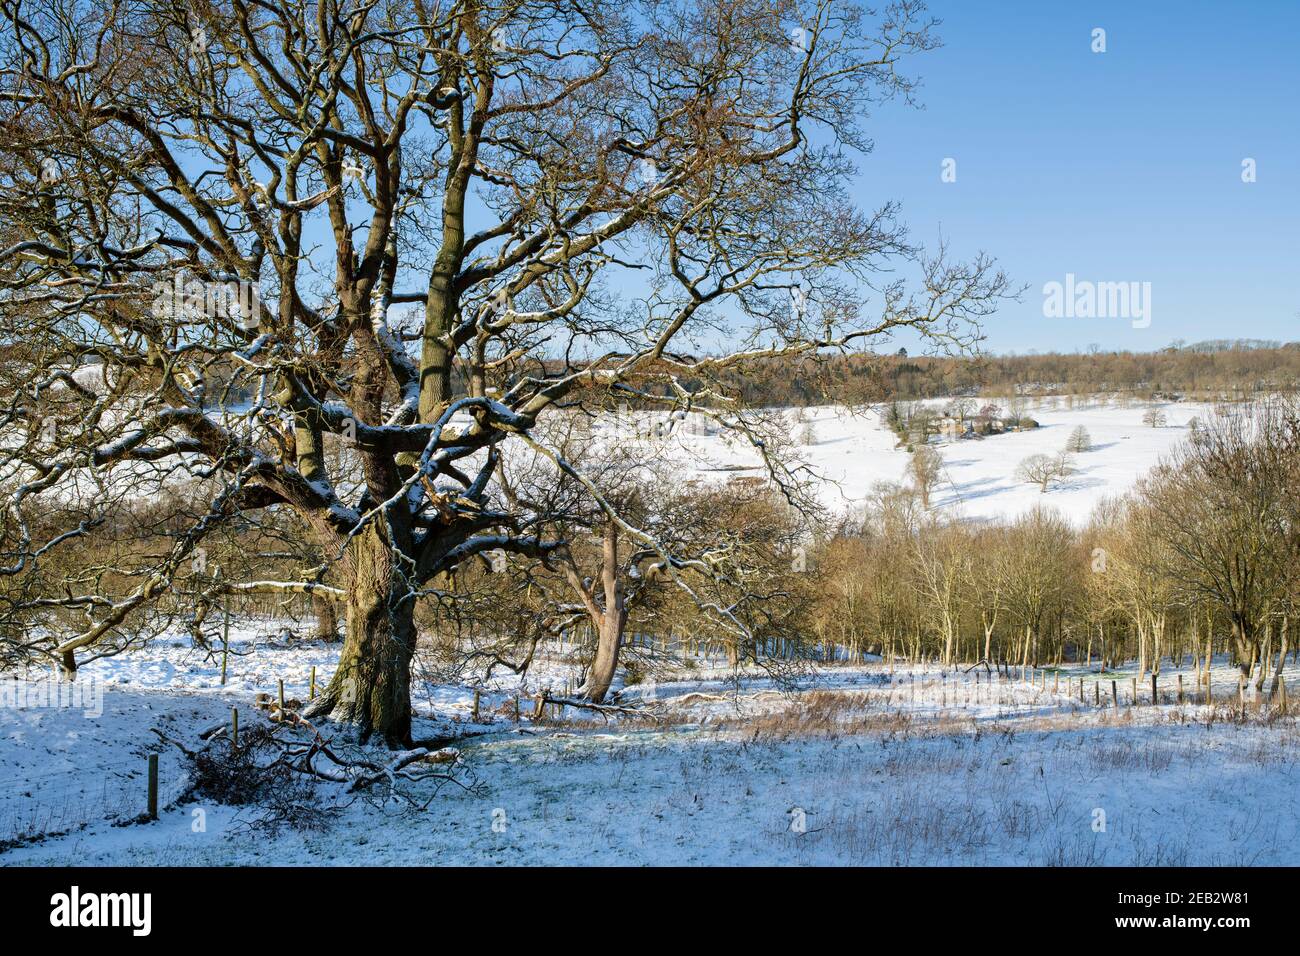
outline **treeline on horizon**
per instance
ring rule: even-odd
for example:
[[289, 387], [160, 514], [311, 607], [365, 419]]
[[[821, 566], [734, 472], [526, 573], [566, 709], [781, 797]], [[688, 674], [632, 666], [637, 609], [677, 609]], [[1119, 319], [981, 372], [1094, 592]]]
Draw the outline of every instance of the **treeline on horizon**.
[[[1300, 391], [1300, 341], [1283, 343], [1249, 339], [1223, 340], [1174, 345], [1154, 352], [1104, 351], [1094, 347], [1085, 352], [1049, 352], [1019, 355], [909, 355], [906, 349], [888, 353], [858, 353], [833, 356], [795, 356], [744, 363], [714, 376], [730, 397], [747, 407], [795, 407], [834, 404], [861, 404], [970, 396], [1053, 395], [1126, 393], [1143, 400], [1241, 401], [1262, 395]], [[521, 375], [561, 376], [586, 363], [532, 359], [501, 370], [494, 387], [506, 389]], [[453, 366], [454, 394], [465, 394], [467, 384], [462, 368]], [[222, 392], [226, 402], [251, 401], [251, 394], [237, 388]], [[705, 384], [681, 375], [679, 384], [690, 391]], [[0, 360], [16, 357], [0, 344]], [[628, 404], [639, 404], [634, 396], [627, 397]]]
[[1300, 342], [1281, 343], [1225, 340], [1170, 347], [1156, 352], [1100, 351], [1014, 355], [944, 356], [909, 356], [904, 349], [887, 355], [849, 354], [819, 361], [793, 359], [749, 365], [729, 383], [747, 406], [794, 406], [910, 400], [976, 395], [1130, 393], [1141, 399], [1242, 400], [1261, 394], [1296, 391], [1300, 386]]

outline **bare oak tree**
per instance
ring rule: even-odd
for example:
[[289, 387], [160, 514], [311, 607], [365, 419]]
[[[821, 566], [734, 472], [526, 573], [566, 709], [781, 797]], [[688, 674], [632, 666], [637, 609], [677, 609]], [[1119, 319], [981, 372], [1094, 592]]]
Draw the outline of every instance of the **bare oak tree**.
[[[0, 340], [22, 381], [0, 413], [8, 522], [4, 573], [15, 580], [81, 541], [99, 519], [96, 481], [131, 499], [174, 480], [207, 482], [207, 507], [115, 595], [88, 590], [76, 572], [13, 605], [16, 614], [38, 599], [77, 609], [75, 621], [47, 631], [51, 654], [75, 658], [147, 612], [214, 527], [261, 508], [292, 508], [314, 539], [323, 564], [263, 587], [309, 592], [330, 575], [347, 611], [339, 668], [311, 712], [396, 746], [410, 739], [414, 604], [461, 564], [491, 550], [545, 560], [564, 543], [543, 533], [545, 516], [510, 507], [495, 481], [502, 448], [521, 443], [546, 453], [533, 431], [545, 414], [583, 404], [703, 409], [742, 436], [752, 436], [744, 412], [720, 382], [765, 359], [856, 349], [904, 327], [959, 348], [1009, 291], [1006, 279], [982, 256], [967, 265], [911, 246], [889, 201], [864, 213], [846, 195], [851, 151], [870, 147], [861, 122], [872, 103], [913, 93], [901, 61], [937, 44], [922, 4], [903, 0], [875, 15], [846, 0], [782, 4], [467, 0], [345, 4], [334, 0], [200, 3], [113, 0], [1, 0], [0, 107], [7, 149], [0, 171]], [[61, 528], [37, 520], [55, 500], [85, 503]], [[916, 284], [865, 282], [891, 263], [916, 276]], [[664, 549], [610, 511], [632, 548]], [[780, 461], [764, 456], [778, 486], [790, 476]]]

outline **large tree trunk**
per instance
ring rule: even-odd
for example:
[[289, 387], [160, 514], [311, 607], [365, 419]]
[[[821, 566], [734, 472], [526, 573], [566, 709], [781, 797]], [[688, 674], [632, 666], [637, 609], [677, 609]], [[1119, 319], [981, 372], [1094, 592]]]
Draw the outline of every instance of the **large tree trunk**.
[[595, 658], [589, 672], [586, 688], [586, 697], [594, 703], [601, 703], [608, 692], [616, 673], [627, 613], [621, 584], [618, 579], [618, 526], [611, 521], [606, 524], [602, 555], [602, 582], [604, 594], [604, 604], [600, 615], [594, 622], [599, 634]]
[[325, 691], [307, 711], [308, 716], [323, 716], [340, 725], [363, 742], [374, 736], [381, 736], [390, 747], [407, 746], [411, 741], [410, 664], [417, 638], [413, 617], [414, 601], [407, 583], [396, 573], [395, 555], [374, 524], [355, 538], [348, 550], [351, 570], [346, 608], [346, 635], [335, 674]]
[[624, 619], [620, 612], [610, 613], [606, 612], [600, 626], [596, 654], [588, 676], [586, 697], [594, 703], [602, 702], [609, 690], [617, 669], [622, 638]]

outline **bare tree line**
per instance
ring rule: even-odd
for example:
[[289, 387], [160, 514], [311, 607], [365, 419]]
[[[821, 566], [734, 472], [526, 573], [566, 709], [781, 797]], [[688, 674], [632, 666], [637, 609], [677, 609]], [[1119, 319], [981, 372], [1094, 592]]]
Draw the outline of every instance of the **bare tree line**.
[[1056, 396], [1065, 401], [1096, 402], [1098, 398], [1146, 401], [1174, 396], [1203, 401], [1245, 400], [1269, 393], [1300, 389], [1300, 343], [1266, 343], [1254, 346], [1225, 342], [1202, 346], [1178, 346], [1151, 352], [1129, 352], [1094, 349], [1076, 353], [948, 355], [916, 354], [849, 355], [816, 364], [797, 360], [766, 362], [735, 383], [750, 403], [773, 405], [816, 405], [850, 402], [903, 401], [968, 396], [997, 401], [1016, 395]]
[[820, 556], [821, 592], [813, 629], [842, 643], [890, 657], [1037, 666], [1071, 660], [1111, 667], [1135, 659], [1140, 673], [1159, 672], [1161, 660], [1198, 660], [1225, 651], [1260, 688], [1295, 642], [1290, 636], [1300, 551], [1300, 420], [1294, 400], [1273, 399], [1221, 408], [1212, 418], [1195, 423], [1188, 438], [1129, 494], [1103, 503], [1087, 526], [1077, 530], [1051, 509], [1040, 507], [1014, 521], [977, 524], [932, 515], [923, 505], [923, 493], [915, 488], [885, 487], [858, 526], [831, 539]]
[[[451, 679], [477, 681], [501, 668], [525, 675], [542, 653], [563, 647], [580, 669], [577, 691], [596, 703], [605, 699], [621, 666], [629, 683], [652, 676], [658, 665], [680, 666], [684, 648], [766, 668], [778, 677], [799, 673], [810, 660], [867, 659], [1040, 667], [1072, 660], [1106, 670], [1134, 660], [1139, 675], [1159, 674], [1163, 661], [1198, 664], [1226, 651], [1260, 690], [1275, 690], [1287, 655], [1298, 649], [1289, 627], [1296, 596], [1297, 492], [1300, 488], [1300, 418], [1292, 401], [1226, 407], [1192, 427], [1188, 438], [1128, 495], [1105, 502], [1082, 529], [1045, 507], [1008, 522], [971, 523], [934, 513], [917, 486], [882, 486], [858, 519], [835, 525], [813, 522], [764, 483], [675, 481], [651, 442], [630, 441], [616, 430], [602, 445], [582, 416], [549, 426], [545, 441], [580, 468], [622, 519], [650, 533], [675, 557], [671, 575], [660, 552], [631, 542], [576, 477], [554, 469], [541, 454], [503, 464], [504, 495], [516, 506], [545, 510], [564, 544], [547, 564], [500, 551], [458, 569], [438, 592], [417, 601], [415, 620], [427, 644], [422, 660]], [[138, 647], [178, 626], [201, 632], [203, 615], [248, 593], [213, 579], [213, 569], [191, 565], [174, 582], [179, 602], [160, 601], [94, 652], [102, 655]], [[311, 560], [294, 528], [251, 524], [207, 538], [208, 559], [236, 583]], [[103, 591], [129, 583], [132, 548], [155, 551], [167, 544], [158, 523], [183, 533], [193, 516], [157, 508], [113, 528], [115, 582], [99, 577]], [[3, 600], [26, 606], [28, 616], [78, 613], [62, 599], [37, 596], [72, 569], [55, 565]], [[632, 638], [650, 634], [673, 652], [657, 658]], [[316, 594], [315, 608], [332, 608], [337, 588]], [[76, 565], [78, 574], [106, 573], [107, 566]]]

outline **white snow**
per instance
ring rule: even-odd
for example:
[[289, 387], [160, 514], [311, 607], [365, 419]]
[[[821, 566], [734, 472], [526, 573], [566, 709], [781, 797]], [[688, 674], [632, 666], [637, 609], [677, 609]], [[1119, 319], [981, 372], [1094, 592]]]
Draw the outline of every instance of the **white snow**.
[[[258, 691], [306, 700], [312, 669], [323, 686], [336, 666], [338, 646], [283, 637], [286, 620], [236, 621], [223, 685], [220, 650], [198, 649], [179, 634], [122, 655], [88, 663], [77, 678], [84, 700], [57, 707], [59, 686], [35, 672], [0, 689], [0, 864], [695, 864], [907, 864], [1300, 865], [1300, 738], [1292, 716], [1233, 720], [1237, 678], [1225, 660], [1215, 663], [1215, 708], [1192, 696], [1193, 673], [1184, 663], [1185, 702], [1173, 701], [1179, 672], [1170, 661], [1161, 672], [1166, 701], [1152, 707], [1146, 683], [1131, 707], [1131, 672], [1100, 675], [1074, 664], [1042, 685], [904, 664], [837, 665], [810, 669], [791, 683], [752, 668], [737, 673], [719, 659], [656, 659], [647, 683], [616, 687], [623, 702], [644, 704], [655, 720], [573, 710], [534, 724], [530, 698], [541, 689], [563, 694], [576, 682], [572, 646], [548, 646], [524, 681], [505, 670], [483, 684], [479, 723], [470, 723], [474, 689], [429, 658], [416, 659], [417, 738], [469, 731], [456, 774], [470, 789], [427, 781], [408, 785], [429, 809], [412, 813], [344, 797], [339, 786], [320, 785], [339, 813], [326, 832], [251, 833], [245, 825], [261, 811], [184, 799], [190, 762], [155, 732], [196, 749], [200, 732], [239, 710], [245, 728], [267, 719], [251, 705]], [[1167, 404], [1168, 428], [1143, 426], [1144, 406], [1065, 406], [1029, 408], [1039, 430], [941, 444], [947, 479], [934, 507], [976, 520], [1011, 516], [1047, 502], [1081, 525], [1101, 497], [1123, 492], [1181, 438], [1191, 417], [1211, 414], [1207, 406]], [[877, 417], [820, 407], [804, 414], [816, 440], [799, 449], [818, 471], [839, 484], [823, 488], [824, 503], [837, 510], [856, 507], [879, 481], [903, 481], [908, 457]], [[758, 474], [757, 456], [694, 420], [661, 441], [661, 452], [704, 481]], [[1077, 424], [1089, 429], [1095, 450], [1077, 456], [1078, 475], [1045, 495], [1013, 478], [1018, 461], [1031, 454], [1057, 452]], [[160, 819], [143, 823], [147, 753], [160, 753]], [[791, 438], [802, 442], [805, 423], [786, 410]], [[1118, 709], [1109, 698], [1112, 678], [1121, 695]], [[512, 719], [517, 696], [525, 717]]]
[[[258, 812], [201, 801], [173, 804], [187, 783], [185, 759], [158, 741], [153, 728], [195, 747], [199, 731], [240, 706], [242, 727], [264, 718], [251, 707], [253, 693], [286, 678], [286, 693], [304, 695], [311, 665], [327, 680], [334, 653], [326, 644], [281, 644], [250, 629], [240, 634], [228, 685], [220, 687], [218, 668], [182, 642], [89, 665], [79, 680], [104, 679], [103, 716], [68, 707], [0, 707], [0, 841], [22, 841], [0, 856], [4, 864], [670, 864], [1300, 864], [1300, 739], [1293, 720], [1232, 722], [1236, 681], [1225, 660], [1215, 667], [1217, 712], [1191, 699], [1192, 671], [1183, 666], [1188, 700], [1176, 704], [1176, 669], [1166, 663], [1161, 687], [1167, 701], [1152, 707], [1144, 684], [1133, 707], [1128, 674], [1100, 675], [1069, 666], [1043, 688], [1029, 681], [879, 663], [825, 668], [801, 680], [802, 693], [784, 693], [769, 677], [750, 671], [735, 682], [721, 660], [676, 665], [655, 684], [625, 688], [623, 700], [645, 699], [660, 720], [583, 717], [535, 724], [501, 715], [485, 716], [512, 696], [563, 681], [565, 649], [553, 648], [526, 686], [506, 677], [491, 686], [482, 703], [489, 734], [463, 742], [460, 776], [474, 791], [428, 782], [410, 785], [433, 802], [421, 813], [348, 800], [328, 831], [254, 834], [242, 826]], [[471, 691], [423, 680], [417, 689], [418, 734], [466, 724]], [[160, 820], [123, 824], [144, 809], [146, 751], [162, 752]], [[1109, 701], [1111, 676], [1118, 681], [1120, 708]], [[1101, 679], [1102, 706], [1094, 706], [1093, 681]]]
[[[1095, 404], [1096, 399], [1079, 400], [1072, 409], [1065, 399], [1048, 399], [1030, 405], [1027, 413], [1041, 424], [1041, 428], [974, 439], [931, 440], [944, 459], [943, 478], [931, 502], [935, 509], [972, 520], [1011, 519], [1041, 504], [1057, 509], [1076, 525], [1083, 525], [1102, 498], [1122, 494], [1187, 435], [1190, 420], [1212, 416], [1214, 407], [1200, 403], [1160, 403], [1169, 423], [1156, 429], [1141, 422], [1151, 404]], [[783, 412], [795, 453], [826, 481], [819, 490], [823, 505], [840, 514], [861, 506], [879, 482], [906, 483], [909, 454], [882, 422], [878, 408], [854, 414], [841, 406], [805, 408], [801, 421], [791, 409]], [[698, 478], [723, 481], [736, 476], [762, 477], [758, 452], [693, 415], [659, 442], [662, 455], [682, 462]], [[1075, 475], [1046, 492], [1015, 477], [1019, 462], [1033, 454], [1055, 454], [1063, 449], [1071, 430], [1080, 425], [1088, 429], [1094, 449], [1074, 456]], [[652, 418], [646, 412], [640, 432], [652, 435]], [[804, 443], [805, 426], [812, 427], [814, 442]]]

